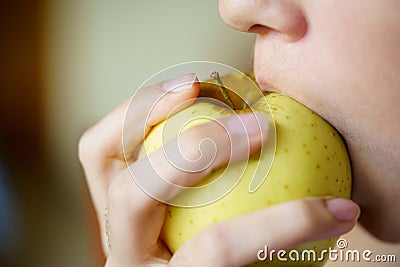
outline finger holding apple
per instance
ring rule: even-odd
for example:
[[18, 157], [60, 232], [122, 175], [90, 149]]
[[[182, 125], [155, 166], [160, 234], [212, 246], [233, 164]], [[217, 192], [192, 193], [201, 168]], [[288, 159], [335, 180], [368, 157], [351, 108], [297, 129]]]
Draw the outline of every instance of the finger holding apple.
[[[153, 126], [164, 120], [169, 115], [191, 104], [199, 91], [198, 82], [193, 74], [188, 74], [166, 81], [162, 81], [140, 90], [133, 97], [122, 104], [84, 134], [80, 141], [79, 148], [79, 154], [97, 214], [100, 227], [104, 253], [107, 258], [106, 266], [135, 266], [161, 263], [169, 260], [171, 256], [169, 250], [159, 238], [159, 234], [166, 214], [166, 206], [148, 195], [142, 189], [132, 178], [132, 174], [149, 180], [154, 171], [146, 167], [147, 162], [143, 159], [138, 161], [137, 154], [145, 136]], [[233, 121], [226, 117], [213, 122], [205, 123], [185, 132], [180, 140], [182, 146], [188, 149], [186, 155], [190, 158], [194, 152], [191, 148], [197, 146], [196, 140], [212, 137], [214, 143], [218, 148], [222, 147], [213, 164], [203, 169], [203, 173], [195, 173], [179, 172], [175, 169], [171, 173], [171, 169], [162, 153], [154, 153], [150, 158], [153, 162], [157, 162], [157, 178], [152, 180], [156, 182], [159, 174], [165, 177], [169, 177], [171, 182], [184, 185], [189, 185], [200, 179], [217, 166], [224, 164], [232, 157], [239, 160], [242, 155], [259, 149], [262, 139], [259, 135], [260, 127], [256, 117], [251, 116], [238, 121], [238, 116], [234, 116]], [[233, 141], [237, 143], [250, 135], [248, 144], [235, 145], [235, 152], [225, 148], [228, 139], [223, 137], [229, 129], [233, 130], [229, 135], [234, 137]], [[164, 196], [174, 194], [173, 190], [156, 186]], [[191, 166], [183, 166], [184, 170], [189, 170]], [[121, 132], [122, 122], [126, 129]], [[133, 113], [127, 112], [131, 106]]]
[[[194, 74], [189, 73], [175, 78], [157, 83], [137, 91], [135, 99], [129, 98], [111, 112], [100, 121], [85, 132], [80, 139], [79, 146], [79, 156], [98, 219], [104, 254], [118, 260], [124, 261], [124, 258], [131, 258], [142, 254], [145, 258], [153, 252], [147, 251], [148, 245], [157, 243], [152, 238], [158, 239], [157, 227], [161, 227], [165, 211], [165, 207], [159, 205], [154, 199], [149, 197], [135, 184], [133, 179], [127, 173], [126, 163], [130, 164], [135, 161], [135, 152], [142, 142], [146, 133], [152, 126], [165, 119], [170, 112], [181, 102], [195, 98], [200, 90]], [[151, 217], [147, 226], [154, 230], [145, 235], [138, 236], [142, 229], [141, 219]], [[164, 257], [169, 255], [168, 249], [160, 245], [156, 251]], [[135, 108], [135, 112], [126, 117], [126, 110], [132, 104]], [[126, 255], [118, 248], [119, 244], [129, 250], [130, 254]], [[137, 246], [131, 247], [139, 239], [142, 247], [136, 255]], [[129, 131], [121, 131], [123, 122]], [[147, 211], [144, 206], [157, 207]], [[129, 227], [122, 224], [126, 221], [130, 221]], [[138, 217], [131, 214], [139, 214], [138, 210], [142, 211]], [[124, 136], [125, 143], [122, 142], [122, 132]], [[157, 214], [161, 220], [156, 220]], [[155, 101], [160, 105], [154, 106]], [[150, 115], [149, 110], [154, 110]]]
[[[169, 266], [213, 266], [218, 267], [223, 266], [262, 266], [268, 262], [267, 266], [322, 266], [324, 261], [309, 262], [305, 261], [290, 262], [288, 250], [294, 247], [305, 243], [328, 238], [339, 235], [350, 230], [355, 225], [359, 212], [359, 207], [350, 200], [327, 197], [311, 197], [289, 201], [207, 226], [181, 246], [172, 257]], [[278, 252], [283, 250], [288, 251], [284, 256], [279, 256], [288, 260], [286, 261], [277, 260]], [[255, 263], [254, 265], [247, 264]]]
[[[159, 239], [159, 235], [166, 213], [166, 206], [156, 199], [173, 199], [179, 194], [182, 186], [190, 186], [197, 183], [203, 178], [209, 175], [211, 171], [225, 164], [233, 158], [240, 160], [248, 149], [248, 144], [239, 143], [241, 139], [248, 137], [251, 150], [255, 151], [259, 149], [263, 140], [260, 136], [259, 123], [264, 121], [242, 114], [240, 122], [233, 116], [224, 117], [218, 120], [219, 124], [208, 122], [185, 131], [179, 139], [180, 145], [186, 149], [181, 150], [184, 159], [190, 159], [181, 162], [180, 168], [176, 168], [164, 155], [173, 153], [178, 142], [177, 138], [165, 144], [164, 149], [157, 149], [147, 157], [142, 157], [135, 161], [111, 181], [108, 191], [108, 237], [110, 253], [109, 260], [110, 264], [135, 265], [152, 260], [151, 256], [156, 256], [155, 251], [166, 251]], [[199, 152], [192, 147], [197, 147], [198, 141], [206, 138], [212, 139], [219, 152], [211, 164], [204, 168], [202, 161], [192, 164], [198, 157]], [[228, 133], [234, 142], [238, 143], [234, 149], [226, 149], [229, 145]], [[201, 155], [210, 158], [206, 154], [212, 152], [205, 150]], [[238, 122], [243, 123], [243, 127], [237, 124]]]
[[[250, 113], [236, 115], [216, 114], [214, 106], [203, 103], [199, 105], [193, 105], [185, 110], [192, 114], [192, 107], [202, 107], [201, 117], [214, 115], [214, 120], [203, 122], [194, 121], [178, 138], [169, 139], [160, 147], [156, 147], [160, 140], [155, 140], [146, 144], [148, 155], [143, 154], [144, 149], [140, 151], [138, 160], [127, 168], [135, 181], [141, 188], [147, 194], [158, 201], [172, 205], [179, 205], [194, 206], [203, 205], [218, 198], [234, 185], [232, 182], [215, 183], [212, 187], [201, 187], [199, 191], [197, 187], [191, 187], [200, 184], [204, 178], [210, 176], [213, 171], [229, 163], [233, 164], [244, 159], [261, 148], [263, 142], [268, 138], [264, 133], [269, 125], [263, 113], [254, 114]], [[208, 193], [210, 189], [215, 191], [199, 199], [195, 199], [195, 202], [189, 202], [191, 196]], [[177, 122], [181, 121], [180, 114], [176, 114]], [[157, 128], [151, 132], [156, 133]]]

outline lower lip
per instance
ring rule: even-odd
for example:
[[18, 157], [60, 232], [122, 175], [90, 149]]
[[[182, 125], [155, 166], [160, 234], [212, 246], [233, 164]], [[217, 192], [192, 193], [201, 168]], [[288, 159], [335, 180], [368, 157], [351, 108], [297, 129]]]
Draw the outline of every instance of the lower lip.
[[259, 87], [262, 90], [260, 91], [266, 92], [270, 92], [271, 90], [271, 86], [270, 86], [264, 82], [259, 79], [256, 78], [257, 83]]
[[256, 81], [261, 90], [266, 92], [270, 91], [271, 86], [262, 78], [262, 75], [259, 75], [262, 73], [257, 73], [257, 71], [255, 68], [254, 72]]
[[268, 91], [266, 86], [262, 85], [264, 84], [259, 84], [260, 89], [263, 91]]

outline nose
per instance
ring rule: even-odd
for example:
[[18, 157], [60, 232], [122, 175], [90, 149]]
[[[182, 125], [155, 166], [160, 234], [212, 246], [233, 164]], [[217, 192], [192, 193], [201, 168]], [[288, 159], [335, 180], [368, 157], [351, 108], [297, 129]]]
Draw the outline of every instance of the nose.
[[220, 15], [224, 22], [233, 28], [243, 32], [250, 32], [260, 34], [265, 34], [271, 32], [276, 32], [285, 35], [291, 41], [300, 39], [305, 34], [307, 27], [306, 19], [300, 5], [301, 1], [295, 0], [219, 0], [219, 9]]

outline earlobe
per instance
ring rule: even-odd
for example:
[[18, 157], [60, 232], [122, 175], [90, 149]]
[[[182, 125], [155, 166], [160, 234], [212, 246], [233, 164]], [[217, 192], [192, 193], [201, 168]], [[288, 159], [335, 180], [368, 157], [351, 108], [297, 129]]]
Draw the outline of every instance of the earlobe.
[[267, 34], [270, 32], [275, 32], [285, 35], [286, 39], [292, 42], [300, 39], [305, 35], [307, 28], [307, 24], [305, 15], [302, 10], [299, 1], [291, 0], [261, 0], [257, 1], [241, 0], [219, 0], [219, 9], [220, 15], [224, 22], [233, 28], [240, 31], [255, 33], [260, 35]]

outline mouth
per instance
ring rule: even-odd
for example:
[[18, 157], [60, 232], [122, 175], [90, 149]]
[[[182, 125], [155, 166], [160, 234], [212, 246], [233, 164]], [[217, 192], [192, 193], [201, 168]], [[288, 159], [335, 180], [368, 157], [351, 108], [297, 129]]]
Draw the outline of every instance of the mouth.
[[262, 82], [258, 75], [255, 76], [256, 82], [261, 90], [261, 91], [266, 92], [268, 92], [268, 86], [266, 86], [266, 84]]
[[258, 68], [254, 68], [255, 80], [262, 92], [267, 93], [273, 92], [280, 93], [281, 93], [272, 83], [272, 82], [267, 79], [265, 73], [263, 76], [263, 73], [259, 70], [256, 69]]

